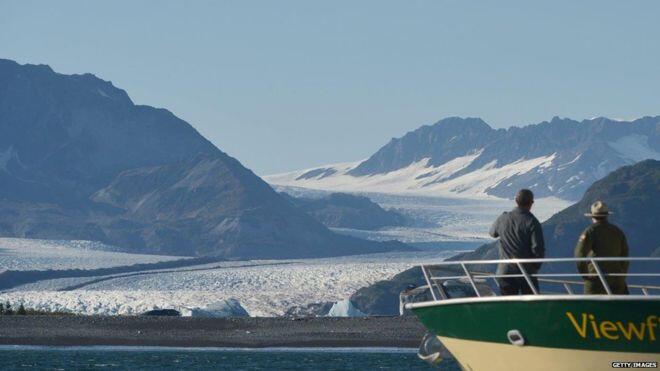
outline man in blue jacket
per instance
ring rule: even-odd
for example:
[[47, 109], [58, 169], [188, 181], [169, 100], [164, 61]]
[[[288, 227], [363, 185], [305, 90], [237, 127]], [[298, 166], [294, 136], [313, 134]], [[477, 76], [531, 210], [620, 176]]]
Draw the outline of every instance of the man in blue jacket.
[[[499, 238], [499, 253], [500, 259], [516, 259], [543, 258], [545, 254], [544, 239], [541, 224], [530, 211], [534, 202], [534, 195], [529, 189], [522, 189], [516, 194], [515, 201], [518, 206], [509, 212], [504, 212], [494, 223], [489, 232], [492, 237]], [[533, 294], [533, 292], [524, 277], [507, 277], [498, 279], [501, 295]], [[499, 264], [497, 270], [497, 275], [510, 274], [522, 274], [516, 264]], [[524, 269], [530, 274], [534, 274], [540, 269], [541, 263], [524, 264]], [[538, 282], [536, 278], [532, 278], [533, 285], [538, 289]]]

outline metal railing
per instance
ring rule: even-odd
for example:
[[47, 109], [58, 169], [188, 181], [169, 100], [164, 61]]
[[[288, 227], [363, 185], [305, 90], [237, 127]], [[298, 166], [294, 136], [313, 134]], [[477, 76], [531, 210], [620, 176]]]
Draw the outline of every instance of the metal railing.
[[[460, 261], [447, 261], [430, 265], [420, 265], [421, 269], [431, 294], [433, 301], [448, 300], [450, 298], [443, 283], [453, 280], [467, 280], [472, 289], [477, 297], [482, 297], [479, 287], [490, 279], [499, 287], [498, 278], [523, 278], [533, 295], [542, 295], [534, 283], [534, 279], [541, 283], [550, 284], [557, 284], [563, 286], [566, 295], [574, 295], [572, 285], [585, 285], [584, 280], [567, 280], [576, 277], [582, 278], [597, 277], [607, 295], [614, 295], [606, 277], [618, 277], [652, 279], [660, 282], [660, 264], [660, 257], [593, 257], [591, 258], [562, 258], [528, 259], [482, 260]], [[583, 263], [589, 263], [593, 266], [595, 273], [529, 273], [524, 265], [528, 264]], [[606, 262], [652, 263], [654, 272], [646, 273], [610, 273], [604, 272], [600, 264]], [[478, 271], [470, 271], [469, 266], [487, 266], [500, 264], [515, 265], [521, 273], [517, 274], [501, 274]], [[654, 296], [659, 295], [654, 291], [660, 291], [660, 285], [642, 283], [644, 284], [627, 284], [627, 288], [640, 290], [643, 296]], [[433, 270], [448, 268], [460, 274], [453, 275], [434, 275]]]

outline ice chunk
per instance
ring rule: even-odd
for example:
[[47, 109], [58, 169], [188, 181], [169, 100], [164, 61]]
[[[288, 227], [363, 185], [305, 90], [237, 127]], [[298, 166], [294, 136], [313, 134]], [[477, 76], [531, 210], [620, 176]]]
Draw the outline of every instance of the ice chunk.
[[202, 308], [182, 308], [181, 311], [182, 316], [189, 317], [248, 317], [249, 315], [247, 311], [242, 307], [238, 300], [232, 298], [212, 303]]
[[329, 317], [362, 317], [367, 316], [356, 308], [350, 300], [351, 299], [345, 299], [335, 303], [329, 311], [328, 314]]

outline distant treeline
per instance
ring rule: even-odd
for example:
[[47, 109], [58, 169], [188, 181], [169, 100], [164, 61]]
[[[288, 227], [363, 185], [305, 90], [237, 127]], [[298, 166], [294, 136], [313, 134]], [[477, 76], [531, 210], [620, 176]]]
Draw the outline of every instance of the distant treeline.
[[52, 312], [33, 309], [27, 308], [21, 303], [17, 307], [8, 302], [4, 303], [0, 303], [0, 316], [5, 315], [54, 315], [52, 314], [61, 315], [70, 315], [70, 313], [64, 312]]
[[42, 310], [27, 308], [21, 303], [17, 306], [13, 305], [9, 302], [4, 303], [0, 303], [0, 316], [30, 316], [47, 315], [70, 316], [74, 313], [64, 312], [54, 312]]
[[14, 309], [14, 308], [8, 301], [4, 304], [0, 303], [0, 315], [27, 315], [27, 311], [23, 304], [21, 303], [18, 308]]

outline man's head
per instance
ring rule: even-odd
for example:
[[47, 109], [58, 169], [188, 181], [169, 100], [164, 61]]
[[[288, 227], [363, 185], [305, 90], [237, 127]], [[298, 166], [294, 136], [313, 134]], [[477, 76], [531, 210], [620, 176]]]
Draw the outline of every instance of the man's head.
[[534, 196], [531, 190], [527, 189], [522, 189], [517, 192], [515, 199], [516, 204], [521, 208], [526, 210], [530, 210], [534, 202]]
[[609, 209], [605, 203], [601, 201], [596, 201], [591, 205], [590, 209], [590, 213], [586, 213], [585, 216], [592, 218], [592, 222], [596, 223], [597, 222], [601, 222], [606, 220], [611, 213]]

